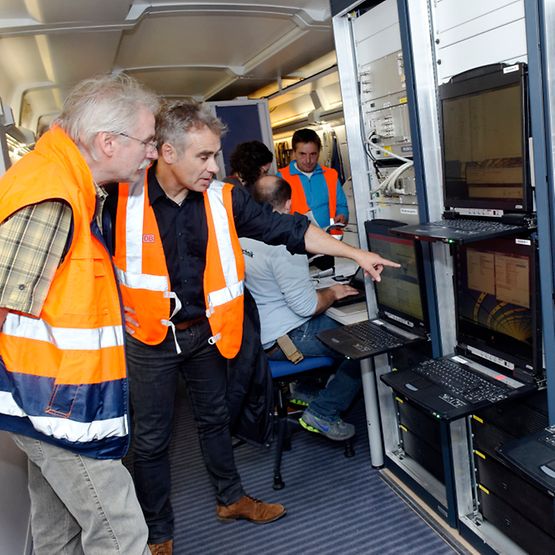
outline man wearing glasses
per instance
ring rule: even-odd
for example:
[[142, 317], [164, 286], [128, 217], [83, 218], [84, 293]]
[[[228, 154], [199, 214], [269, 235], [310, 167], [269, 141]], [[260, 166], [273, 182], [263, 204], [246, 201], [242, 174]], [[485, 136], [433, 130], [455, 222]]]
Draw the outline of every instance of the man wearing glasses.
[[102, 237], [100, 211], [106, 194], [102, 188], [107, 182], [139, 180], [150, 162], [158, 157], [154, 137], [154, 114], [159, 106], [156, 96], [141, 89], [136, 82], [122, 75], [89, 79], [79, 84], [66, 99], [62, 112], [52, 128], [41, 137], [34, 149], [10, 169], [0, 181], [0, 428], [11, 432], [15, 443], [27, 454], [33, 548], [37, 555], [68, 553], [148, 555], [147, 528], [128, 472], [120, 462], [129, 444], [128, 389], [124, 350], [123, 316], [110, 256]]

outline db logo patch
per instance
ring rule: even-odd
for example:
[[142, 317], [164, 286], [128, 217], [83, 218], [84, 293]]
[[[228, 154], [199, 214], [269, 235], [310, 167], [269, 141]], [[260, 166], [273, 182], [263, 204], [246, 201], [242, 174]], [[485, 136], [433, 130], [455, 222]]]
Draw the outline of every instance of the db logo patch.
[[153, 234], [144, 234], [143, 237], [143, 242], [146, 243], [154, 243], [155, 241], [155, 235]]

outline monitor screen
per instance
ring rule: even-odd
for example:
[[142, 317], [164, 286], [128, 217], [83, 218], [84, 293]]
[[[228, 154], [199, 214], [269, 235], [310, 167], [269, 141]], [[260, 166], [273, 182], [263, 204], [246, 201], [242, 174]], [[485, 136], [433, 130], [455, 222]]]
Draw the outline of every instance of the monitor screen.
[[535, 241], [529, 238], [516, 238], [512, 237], [482, 241], [461, 246], [457, 250], [456, 274], [458, 342], [512, 362], [529, 370], [537, 368], [537, 353], [541, 351], [539, 332]]
[[379, 224], [380, 220], [374, 220], [366, 223], [367, 238], [370, 250], [401, 264], [401, 269], [384, 268], [381, 277], [381, 281], [374, 283], [376, 298], [380, 312], [389, 312], [411, 322], [416, 326], [427, 329], [426, 309], [423, 300], [421, 284], [422, 266], [419, 252], [415, 241], [390, 235], [388, 230], [403, 223], [397, 222], [387, 225]]
[[477, 77], [456, 79], [440, 88], [443, 162], [445, 185], [445, 203], [447, 208], [472, 208], [497, 209], [512, 212], [524, 212], [528, 211], [529, 195], [527, 161], [528, 135], [524, 65], [515, 65], [507, 74], [507, 67], [495, 66], [496, 69]]

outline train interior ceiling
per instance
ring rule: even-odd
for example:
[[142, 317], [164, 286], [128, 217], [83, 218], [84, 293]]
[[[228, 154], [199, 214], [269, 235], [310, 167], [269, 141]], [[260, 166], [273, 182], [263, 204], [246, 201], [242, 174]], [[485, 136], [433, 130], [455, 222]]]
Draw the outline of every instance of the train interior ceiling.
[[3, 104], [4, 122], [12, 124], [8, 132], [20, 145], [29, 146], [56, 116], [69, 89], [81, 79], [105, 72], [126, 72], [165, 98], [176, 99], [190, 96], [207, 101], [228, 101], [238, 98], [267, 99], [274, 140], [291, 135], [293, 129], [307, 125], [342, 125], [342, 110], [329, 3], [318, 0], [268, 0], [264, 2], [220, 0], [216, 3], [181, 0], [3, 0], [0, 4], [0, 95]]

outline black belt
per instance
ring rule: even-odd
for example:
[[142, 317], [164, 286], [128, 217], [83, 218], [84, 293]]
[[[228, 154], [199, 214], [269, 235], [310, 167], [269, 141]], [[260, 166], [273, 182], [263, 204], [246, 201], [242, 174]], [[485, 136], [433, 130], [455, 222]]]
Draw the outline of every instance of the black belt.
[[276, 343], [270, 347], [266, 349], [265, 348], [265, 353], [269, 356], [275, 353], [279, 350], [281, 350], [279, 346], [276, 341]]
[[202, 316], [195, 319], [174, 323], [175, 328], [180, 331], [182, 331], [188, 329], [194, 325], [197, 324], [201, 323], [205, 318], [206, 317]]

